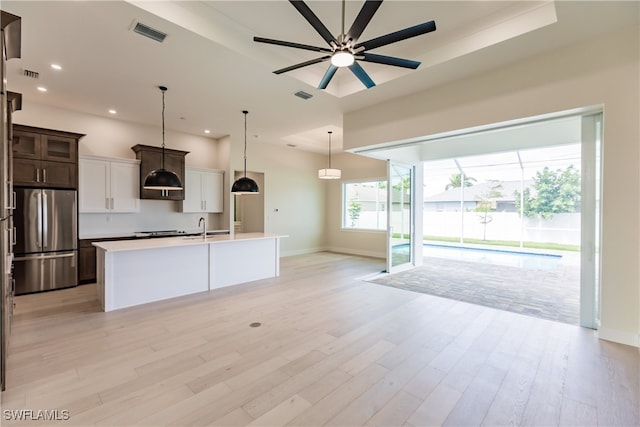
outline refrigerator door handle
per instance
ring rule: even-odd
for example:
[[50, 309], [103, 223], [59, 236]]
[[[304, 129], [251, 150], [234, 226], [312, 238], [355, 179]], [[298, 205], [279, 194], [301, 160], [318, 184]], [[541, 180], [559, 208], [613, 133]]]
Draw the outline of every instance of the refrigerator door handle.
[[48, 235], [48, 200], [47, 193], [43, 191], [42, 196], [43, 203], [42, 210], [42, 221], [43, 243], [42, 245], [43, 249], [47, 249]]
[[[42, 195], [41, 191], [36, 193], [37, 205], [37, 226], [38, 230], [40, 230], [42, 226], [43, 222], [42, 213]], [[42, 237], [40, 232], [36, 233], [36, 244], [39, 249], [42, 250]]]
[[75, 256], [75, 252], [69, 252], [67, 253], [60, 254], [44, 255], [33, 255], [21, 257], [16, 257], [15, 256], [14, 261], [27, 261], [34, 260], [55, 259], [73, 257]]

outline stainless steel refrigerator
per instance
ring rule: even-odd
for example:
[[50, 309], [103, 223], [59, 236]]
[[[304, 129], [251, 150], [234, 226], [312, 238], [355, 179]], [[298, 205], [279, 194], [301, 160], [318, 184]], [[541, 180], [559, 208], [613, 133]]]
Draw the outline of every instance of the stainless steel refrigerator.
[[16, 295], [77, 286], [77, 195], [75, 190], [16, 188], [16, 205], [13, 217], [16, 235], [14, 266], [15, 289]]

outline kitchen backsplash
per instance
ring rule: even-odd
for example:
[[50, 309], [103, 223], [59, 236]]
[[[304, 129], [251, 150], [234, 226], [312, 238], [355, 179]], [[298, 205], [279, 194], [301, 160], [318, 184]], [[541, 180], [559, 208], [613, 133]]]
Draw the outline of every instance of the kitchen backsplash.
[[229, 229], [228, 225], [224, 226], [224, 214], [183, 213], [179, 211], [179, 202], [156, 200], [141, 200], [140, 213], [97, 214], [89, 213], [80, 213], [79, 218], [79, 237], [106, 234], [127, 234], [139, 231], [172, 230], [197, 230], [199, 218], [207, 214], [207, 229]]

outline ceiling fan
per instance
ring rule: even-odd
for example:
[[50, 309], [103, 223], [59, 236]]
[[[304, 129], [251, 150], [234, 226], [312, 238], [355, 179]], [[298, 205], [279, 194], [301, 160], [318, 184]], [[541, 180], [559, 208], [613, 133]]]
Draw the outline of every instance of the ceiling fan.
[[334, 37], [326, 27], [302, 0], [288, 0], [331, 47], [320, 47], [291, 42], [258, 37], [252, 38], [256, 42], [271, 44], [325, 53], [327, 54], [321, 57], [276, 70], [274, 74], [279, 74], [330, 60], [330, 64], [319, 85], [318, 89], [325, 89], [335, 74], [338, 68], [347, 67], [368, 89], [376, 85], [358, 62], [363, 61], [412, 69], [416, 69], [421, 63], [417, 61], [369, 53], [367, 51], [437, 30], [434, 21], [430, 21], [374, 38], [364, 42], [357, 41], [382, 3], [382, 0], [366, 0], [349, 30], [345, 33], [345, 0], [342, 1], [342, 32], [338, 37]]

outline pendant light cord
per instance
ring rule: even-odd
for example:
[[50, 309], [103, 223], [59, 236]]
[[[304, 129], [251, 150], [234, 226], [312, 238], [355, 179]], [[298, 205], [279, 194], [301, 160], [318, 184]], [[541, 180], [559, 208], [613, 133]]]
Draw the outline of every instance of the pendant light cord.
[[161, 169], [164, 170], [165, 168], [165, 93], [167, 89], [166, 87], [162, 86], [159, 87], [162, 93], [162, 152]]
[[247, 110], [243, 110], [244, 118], [244, 175], [246, 178], [247, 172], [246, 174], [247, 166], [246, 168], [247, 158], [247, 116], [248, 112]]
[[329, 169], [331, 169], [331, 137], [332, 131], [328, 131], [329, 137]]

